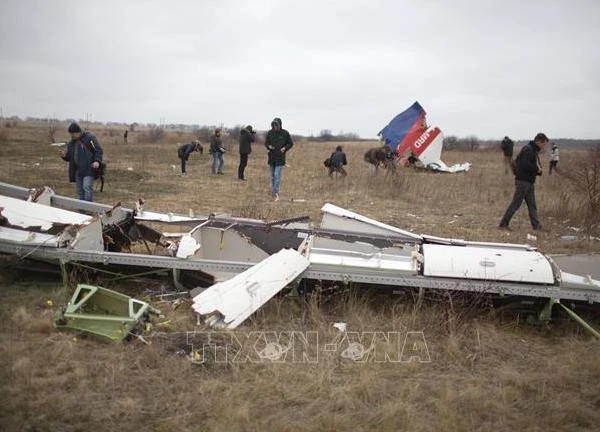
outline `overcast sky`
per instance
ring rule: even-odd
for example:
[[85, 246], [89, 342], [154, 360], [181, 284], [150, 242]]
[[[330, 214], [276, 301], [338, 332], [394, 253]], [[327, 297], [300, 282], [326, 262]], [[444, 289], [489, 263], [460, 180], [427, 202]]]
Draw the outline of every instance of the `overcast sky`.
[[530, 138], [540, 130], [552, 137], [600, 138], [600, 0], [504, 0], [276, 1], [266, 0], [228, 1], [44, 1], [2, 1], [0, 19], [0, 107], [5, 115], [69, 118], [84, 118], [88, 112], [94, 121], [155, 122], [219, 125], [251, 124], [257, 129], [267, 129], [273, 116], [281, 117], [285, 128], [293, 133], [318, 135], [322, 129], [357, 133], [366, 138], [374, 137], [398, 113], [418, 100], [427, 112], [428, 124], [439, 126], [445, 134], [497, 139], [507, 135], [519, 139]]

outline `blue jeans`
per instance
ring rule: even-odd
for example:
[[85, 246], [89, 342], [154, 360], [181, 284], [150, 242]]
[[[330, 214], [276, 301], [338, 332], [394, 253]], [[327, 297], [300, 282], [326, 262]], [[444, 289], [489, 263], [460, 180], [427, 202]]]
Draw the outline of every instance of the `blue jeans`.
[[271, 181], [271, 185], [272, 195], [274, 196], [279, 193], [280, 184], [281, 180], [281, 173], [283, 166], [280, 166], [270, 165]]
[[214, 174], [219, 173], [223, 173], [224, 161], [224, 157], [222, 152], [215, 152], [213, 153], [212, 154], [212, 173]]
[[76, 177], [76, 190], [78, 195], [78, 199], [93, 202], [93, 192], [94, 176], [81, 176], [77, 174]]

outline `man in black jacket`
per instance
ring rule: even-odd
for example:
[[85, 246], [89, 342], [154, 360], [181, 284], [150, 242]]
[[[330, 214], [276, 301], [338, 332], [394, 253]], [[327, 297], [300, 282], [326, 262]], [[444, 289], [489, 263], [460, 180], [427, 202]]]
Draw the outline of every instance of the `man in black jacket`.
[[522, 148], [516, 159], [515, 184], [515, 192], [512, 201], [508, 207], [499, 225], [499, 229], [508, 229], [509, 224], [512, 217], [519, 208], [524, 199], [527, 205], [531, 224], [534, 230], [541, 230], [541, 225], [538, 219], [534, 185], [536, 177], [542, 175], [539, 152], [543, 150], [548, 142], [548, 137], [543, 133], [538, 133], [535, 138]]
[[281, 172], [282, 168], [286, 163], [286, 153], [292, 148], [293, 144], [290, 134], [287, 130], [282, 129], [282, 122], [280, 118], [275, 118], [271, 123], [272, 129], [266, 134], [265, 145], [268, 151], [268, 164], [270, 168], [271, 178], [271, 188], [272, 196], [275, 201], [279, 201], [279, 191], [281, 179]]
[[247, 179], [244, 176], [244, 172], [248, 161], [248, 157], [252, 150], [251, 147], [251, 143], [255, 141], [255, 132], [250, 124], [240, 131], [239, 144], [240, 161], [238, 169], [238, 179], [243, 181]]
[[201, 153], [203, 149], [199, 141], [195, 140], [191, 142], [180, 146], [177, 151], [179, 157], [181, 161], [181, 169], [182, 175], [186, 175], [186, 163], [193, 151], [197, 151]]
[[61, 158], [69, 163], [69, 182], [76, 182], [76, 188], [78, 199], [93, 202], [93, 184], [101, 165], [103, 156], [103, 150], [97, 138], [91, 133], [87, 131], [83, 131], [76, 122], [70, 124], [68, 131], [71, 136], [71, 141], [67, 143], [67, 147], [65, 151], [61, 152]]

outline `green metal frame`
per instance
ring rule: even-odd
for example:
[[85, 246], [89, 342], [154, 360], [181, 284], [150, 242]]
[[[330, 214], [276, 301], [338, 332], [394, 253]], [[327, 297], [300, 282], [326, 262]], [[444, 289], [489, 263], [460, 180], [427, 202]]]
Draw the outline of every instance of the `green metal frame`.
[[76, 289], [64, 312], [53, 322], [56, 328], [65, 328], [87, 332], [113, 341], [121, 341], [126, 337], [137, 327], [140, 322], [150, 314], [161, 314], [158, 310], [153, 308], [147, 303], [108, 289], [93, 285], [79, 284]]
[[539, 315], [539, 319], [544, 322], [549, 322], [551, 318], [552, 308], [554, 304], [558, 304], [568, 313], [570, 317], [586, 329], [591, 334], [598, 339], [600, 339], [600, 333], [597, 331], [589, 324], [572, 310], [561, 303], [559, 299], [554, 298], [550, 298], [548, 302], [541, 311]]

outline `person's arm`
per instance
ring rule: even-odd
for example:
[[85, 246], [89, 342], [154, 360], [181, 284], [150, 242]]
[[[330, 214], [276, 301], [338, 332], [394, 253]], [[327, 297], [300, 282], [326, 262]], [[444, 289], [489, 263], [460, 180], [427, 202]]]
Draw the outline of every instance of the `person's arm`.
[[66, 144], [66, 149], [61, 151], [60, 155], [61, 157], [64, 161], [68, 162], [72, 161], [73, 155], [73, 144], [74, 143], [70, 142]]
[[293, 142], [291, 138], [291, 136], [288, 131], [286, 138], [286, 142], [284, 146], [283, 148], [282, 146], [282, 152], [286, 152], [290, 150], [293, 146]]
[[347, 154], [343, 153], [343, 165], [347, 165], [347, 160], [346, 155]]
[[103, 158], [103, 150], [99, 141], [94, 137], [94, 161], [99, 163], [98, 164], [98, 165], [102, 162]]

